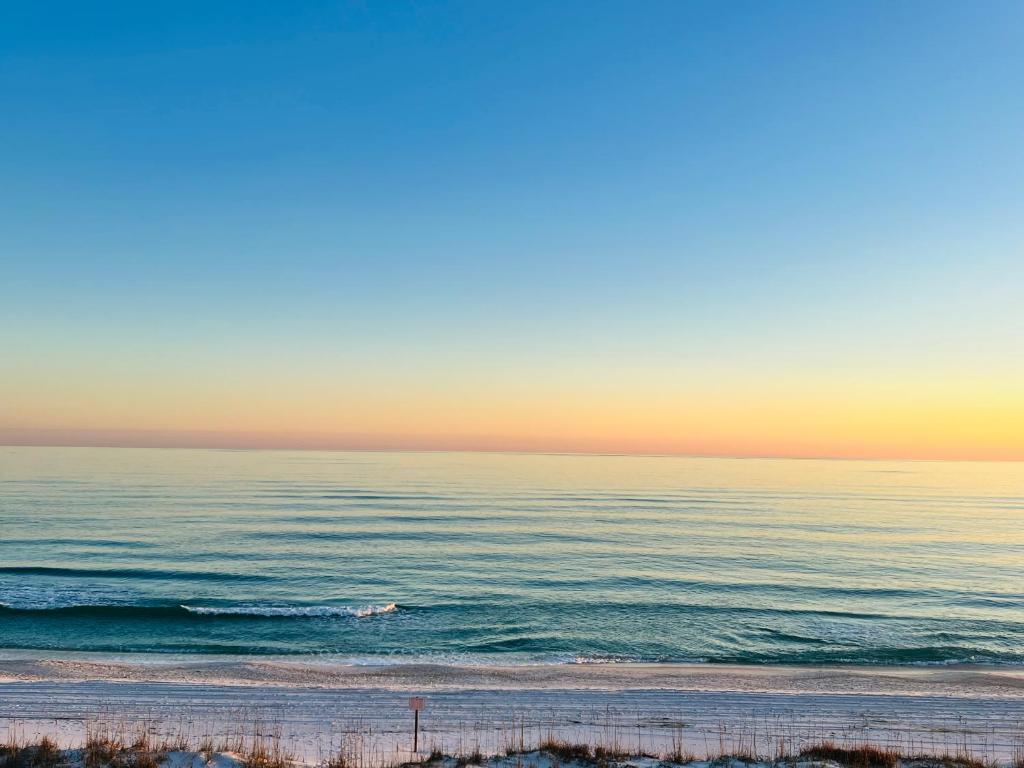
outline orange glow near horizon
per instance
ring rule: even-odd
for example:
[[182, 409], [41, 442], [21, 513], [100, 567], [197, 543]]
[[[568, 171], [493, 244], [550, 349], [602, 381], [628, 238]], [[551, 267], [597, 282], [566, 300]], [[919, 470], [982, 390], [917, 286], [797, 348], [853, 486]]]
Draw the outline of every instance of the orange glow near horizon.
[[444, 394], [415, 398], [350, 393], [336, 398], [279, 400], [269, 397], [166, 397], [161, 417], [146, 397], [66, 400], [59, 409], [41, 403], [34, 414], [26, 408], [17, 423], [0, 424], [0, 443], [30, 444], [327, 449], [382, 449], [510, 451], [891, 459], [1024, 460], [1024, 402], [1012, 391], [989, 391], [975, 395], [963, 388], [923, 393], [876, 388], [872, 391], [845, 392], [821, 388], [775, 392], [648, 392], [633, 396], [580, 392], [541, 397], [540, 393], [498, 396], [491, 392]]

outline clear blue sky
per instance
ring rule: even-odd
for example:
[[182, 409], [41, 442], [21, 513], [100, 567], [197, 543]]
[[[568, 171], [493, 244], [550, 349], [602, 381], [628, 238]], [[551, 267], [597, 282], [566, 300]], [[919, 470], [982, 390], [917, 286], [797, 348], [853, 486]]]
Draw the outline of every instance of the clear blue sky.
[[[682, 412], [721, 391], [765, 410], [802, 395], [800, 380], [834, 396], [833, 409], [896, 392], [901, 403], [938, 379], [952, 384], [934, 395], [938, 414], [974, 397], [1009, 403], [1006, 389], [1024, 384], [1024, 55], [1024, 4], [1017, 2], [679, 2], [4, 3], [0, 11], [0, 342], [3, 346], [0, 428], [271, 430], [400, 433], [381, 413], [399, 414], [409, 433], [451, 434], [499, 437], [520, 420], [529, 438], [629, 436], [641, 448], [653, 421], [643, 402], [677, 413], [680, 430], [705, 428]], [[555, 404], [577, 398], [592, 409], [560, 422]], [[832, 451], [819, 423], [802, 444], [810, 451]], [[1023, 418], [1008, 404], [995, 420]], [[586, 426], [618, 407], [607, 426]], [[836, 452], [857, 443], [836, 433]], [[1014, 451], [999, 437], [992, 455]], [[731, 438], [708, 434], [712, 448]]]

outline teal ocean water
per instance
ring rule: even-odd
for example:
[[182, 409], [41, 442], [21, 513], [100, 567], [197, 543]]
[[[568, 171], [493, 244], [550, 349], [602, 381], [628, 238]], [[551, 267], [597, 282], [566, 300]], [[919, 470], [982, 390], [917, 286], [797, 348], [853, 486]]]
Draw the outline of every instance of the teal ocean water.
[[314, 655], [349, 663], [416, 661], [498, 664], [640, 661], [694, 661], [764, 663], [1024, 663], [1024, 465], [1008, 463], [863, 462], [427, 453], [365, 453], [0, 447], [0, 649], [202, 654]]

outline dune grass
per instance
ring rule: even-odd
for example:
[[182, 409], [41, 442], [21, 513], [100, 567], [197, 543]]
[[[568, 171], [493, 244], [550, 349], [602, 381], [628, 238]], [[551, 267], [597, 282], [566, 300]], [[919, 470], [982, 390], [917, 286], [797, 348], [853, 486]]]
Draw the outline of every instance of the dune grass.
[[44, 736], [38, 743], [30, 745], [21, 745], [15, 742], [0, 745], [0, 767], [5, 768], [56, 768], [61, 762], [62, 755], [55, 742]]
[[286, 748], [279, 732], [253, 725], [247, 733], [241, 731], [218, 739], [208, 733], [195, 740], [183, 732], [156, 741], [145, 726], [134, 730], [88, 727], [82, 746], [62, 749], [49, 736], [31, 743], [21, 743], [13, 736], [0, 746], [0, 768], [302, 768], [469, 768], [474, 765], [495, 768], [667, 768], [699, 764], [700, 768], [738, 768], [740, 764], [756, 764], [761, 768], [815, 764], [853, 768], [1024, 768], [1024, 737], [1009, 761], [1001, 764], [976, 758], [966, 748], [954, 754], [906, 753], [892, 747], [869, 744], [841, 744], [827, 739], [788, 752], [782, 740], [775, 755], [756, 755], [753, 750], [724, 746], [700, 756], [687, 749], [681, 733], [665, 751], [654, 754], [624, 749], [614, 740], [604, 744], [560, 739], [550, 734], [527, 746], [521, 734], [496, 755], [483, 754], [479, 746], [451, 755], [435, 747], [427, 756], [402, 761], [398, 755], [367, 754], [351, 744], [334, 750], [313, 763], [302, 762]]

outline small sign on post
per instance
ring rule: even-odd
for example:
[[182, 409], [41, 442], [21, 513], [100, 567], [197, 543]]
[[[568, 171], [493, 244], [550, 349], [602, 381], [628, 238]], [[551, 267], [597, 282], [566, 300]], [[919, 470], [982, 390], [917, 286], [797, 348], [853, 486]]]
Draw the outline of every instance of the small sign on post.
[[410, 710], [414, 711], [414, 730], [413, 753], [418, 752], [418, 735], [419, 713], [424, 707], [425, 703], [425, 699], [422, 697], [410, 697], [408, 705]]

